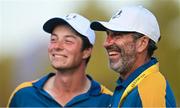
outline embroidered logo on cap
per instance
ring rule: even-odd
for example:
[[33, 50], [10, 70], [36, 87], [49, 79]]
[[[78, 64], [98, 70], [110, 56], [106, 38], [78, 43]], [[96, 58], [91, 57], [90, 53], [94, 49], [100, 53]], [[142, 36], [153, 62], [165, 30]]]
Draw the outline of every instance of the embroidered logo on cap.
[[76, 18], [77, 16], [75, 14], [72, 14], [68, 15], [65, 17], [67, 20], [71, 20]]
[[119, 18], [122, 12], [122, 10], [119, 11], [119, 12], [112, 17], [112, 19], [117, 18]]

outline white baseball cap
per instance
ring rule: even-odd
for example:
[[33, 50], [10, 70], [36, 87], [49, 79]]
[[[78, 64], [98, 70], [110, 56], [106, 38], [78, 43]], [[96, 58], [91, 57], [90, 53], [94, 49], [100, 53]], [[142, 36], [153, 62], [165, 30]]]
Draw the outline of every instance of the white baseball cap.
[[56, 17], [51, 19], [46, 22], [45, 23], [43, 26], [43, 30], [47, 32], [48, 33], [52, 33], [53, 30], [55, 26], [58, 26], [56, 25], [66, 23], [68, 24], [79, 33], [84, 36], [87, 37], [91, 44], [94, 45], [95, 41], [95, 35], [94, 31], [90, 28], [90, 21], [86, 18], [76, 13], [73, 13], [69, 14], [64, 17]]
[[114, 15], [113, 15], [109, 22], [99, 21], [93, 21], [90, 26], [93, 30], [101, 31], [105, 31], [108, 29], [114, 31], [131, 32], [137, 32], [145, 35], [157, 43], [159, 39], [160, 35], [160, 32], [158, 23], [155, 16], [148, 10], [144, 8], [141, 6], [125, 6], [127, 7], [123, 7]]

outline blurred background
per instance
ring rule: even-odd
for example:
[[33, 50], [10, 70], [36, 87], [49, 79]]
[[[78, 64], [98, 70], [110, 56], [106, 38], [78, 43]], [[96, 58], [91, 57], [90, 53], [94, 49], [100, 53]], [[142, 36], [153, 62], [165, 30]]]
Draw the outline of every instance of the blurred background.
[[[156, 50], [155, 55], [160, 61], [160, 69], [163, 74], [169, 82], [174, 92], [178, 106], [180, 106], [180, 84], [178, 84], [180, 81], [180, 32], [179, 34], [180, 26], [180, 0], [0, 0], [0, 107], [6, 106], [9, 97], [13, 90], [22, 82], [36, 79], [48, 73], [53, 71], [48, 60], [47, 47], [49, 39], [49, 34], [45, 33], [42, 28], [44, 22], [53, 17], [63, 16], [69, 13], [74, 12], [79, 13], [85, 16], [91, 20], [101, 20], [108, 21], [112, 15], [122, 6], [127, 5], [142, 5], [147, 8], [154, 13], [157, 18], [159, 22], [162, 37], [160, 42], [158, 45], [158, 50]], [[98, 81], [102, 83], [111, 90], [113, 91], [115, 86], [115, 82], [117, 79], [118, 74], [109, 69], [108, 64], [108, 60], [106, 56], [106, 53], [102, 45], [105, 37], [105, 33], [96, 32], [96, 43], [95, 43], [92, 57], [88, 66], [87, 73], [91, 75]]]

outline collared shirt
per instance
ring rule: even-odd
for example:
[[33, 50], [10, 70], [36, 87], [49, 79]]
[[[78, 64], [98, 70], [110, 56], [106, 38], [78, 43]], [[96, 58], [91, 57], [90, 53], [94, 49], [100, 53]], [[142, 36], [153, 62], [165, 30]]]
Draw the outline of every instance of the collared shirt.
[[[44, 85], [49, 78], [55, 75], [54, 73], [51, 73], [36, 81], [28, 82], [23, 83], [17, 87], [12, 95], [12, 98], [10, 98], [9, 105], [11, 107], [63, 107], [59, 103], [55, 101], [51, 95], [46, 92], [43, 88]], [[64, 107], [106, 107], [108, 106], [111, 99], [111, 97], [112, 93], [107, 89], [94, 80], [89, 76], [86, 76], [90, 79], [91, 83], [91, 86], [89, 90], [86, 93], [78, 95], [68, 102]]]
[[[171, 89], [168, 83], [165, 79], [163, 75], [158, 71], [159, 72], [153, 72], [150, 74], [139, 83], [125, 98], [122, 104], [121, 103], [121, 107], [175, 107], [176, 105], [175, 98]], [[132, 73], [130, 75], [127, 79], [123, 81], [119, 78], [117, 81], [117, 85], [114, 92], [112, 100], [110, 106], [115, 107], [119, 107], [119, 105], [120, 99], [123, 93], [129, 84], [134, 80], [142, 73], [146, 70], [154, 65], [159, 62], [156, 60], [157, 59], [152, 57], [150, 61], [147, 63], [138, 68]]]

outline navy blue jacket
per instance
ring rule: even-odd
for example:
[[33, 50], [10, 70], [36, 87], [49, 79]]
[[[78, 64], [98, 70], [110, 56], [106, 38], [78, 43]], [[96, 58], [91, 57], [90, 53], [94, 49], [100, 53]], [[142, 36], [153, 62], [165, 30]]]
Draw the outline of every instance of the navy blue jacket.
[[[54, 73], [50, 73], [39, 80], [30, 82], [27, 82], [23, 83], [16, 88], [9, 101], [9, 107], [62, 107], [62, 105], [61, 105], [54, 100], [53, 97], [44, 90], [43, 87], [47, 80], [54, 75]], [[106, 107], [109, 105], [111, 98], [112, 93], [107, 89], [103, 86], [99, 84], [99, 83], [95, 81], [89, 76], [88, 77], [91, 82], [91, 86], [88, 92], [75, 97], [67, 103], [64, 107]]]

